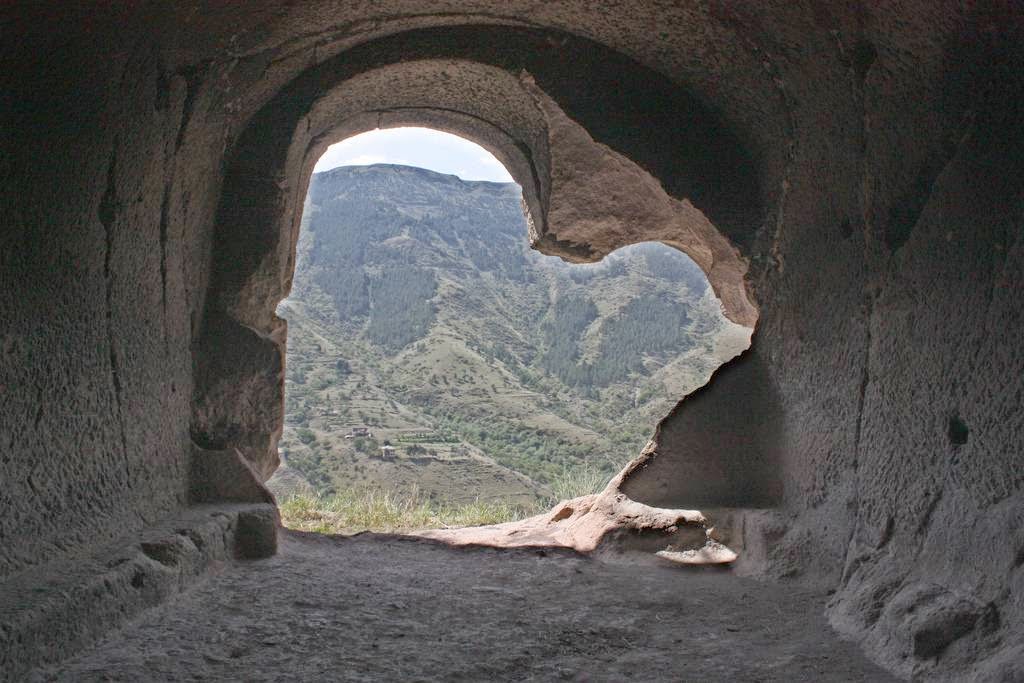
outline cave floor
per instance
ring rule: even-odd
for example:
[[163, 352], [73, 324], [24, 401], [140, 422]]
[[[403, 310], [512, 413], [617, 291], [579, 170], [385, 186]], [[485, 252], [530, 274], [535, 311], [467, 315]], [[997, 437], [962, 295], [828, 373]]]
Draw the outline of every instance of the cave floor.
[[30, 680], [117, 681], [393, 681], [416, 680], [473, 681], [517, 680], [622, 681], [888, 681], [890, 676], [867, 661], [854, 645], [839, 640], [822, 615], [825, 596], [784, 584], [756, 582], [719, 570], [695, 570], [667, 565], [608, 563], [559, 551], [459, 549], [429, 541], [383, 536], [330, 537], [284, 530], [279, 554], [272, 559], [228, 564], [190, 590], [145, 613], [86, 652], [54, 669], [36, 672]]

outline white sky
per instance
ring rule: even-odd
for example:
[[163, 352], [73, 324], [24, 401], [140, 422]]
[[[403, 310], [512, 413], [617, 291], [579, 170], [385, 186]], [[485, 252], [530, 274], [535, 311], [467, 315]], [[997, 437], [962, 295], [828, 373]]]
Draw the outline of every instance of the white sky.
[[415, 166], [458, 176], [465, 180], [484, 180], [498, 182], [514, 181], [501, 163], [485, 149], [461, 137], [431, 129], [407, 127], [403, 128], [379, 129], [356, 135], [329, 147], [316, 164], [313, 172], [322, 172], [339, 166], [383, 163]]

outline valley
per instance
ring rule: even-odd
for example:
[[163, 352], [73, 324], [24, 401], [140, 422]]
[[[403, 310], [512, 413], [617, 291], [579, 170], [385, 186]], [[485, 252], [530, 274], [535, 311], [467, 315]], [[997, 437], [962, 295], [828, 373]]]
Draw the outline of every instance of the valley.
[[[278, 496], [358, 490], [385, 490], [450, 502], [503, 501], [525, 507], [595, 490], [641, 450], [658, 419], [671, 409], [676, 398], [702, 385], [717, 366], [746, 348], [750, 331], [726, 320], [702, 273], [685, 255], [661, 244], [631, 245], [591, 265], [571, 265], [529, 250], [518, 185], [470, 181], [411, 167], [378, 165], [339, 168], [313, 176], [300, 234], [293, 291], [277, 312], [289, 321], [285, 431], [281, 441], [282, 467], [268, 483]], [[347, 438], [356, 427], [366, 428], [373, 436]]]

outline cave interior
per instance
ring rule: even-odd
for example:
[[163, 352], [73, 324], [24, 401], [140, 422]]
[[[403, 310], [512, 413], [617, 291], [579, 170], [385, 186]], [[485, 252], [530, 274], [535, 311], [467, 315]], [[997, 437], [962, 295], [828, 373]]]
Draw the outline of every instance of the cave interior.
[[705, 272], [729, 319], [753, 329], [752, 345], [660, 421], [647, 447], [598, 496], [588, 519], [553, 513], [598, 548], [611, 529], [598, 516], [668, 533], [664, 510], [693, 510], [737, 556], [727, 575], [826, 594], [820, 610], [833, 630], [891, 676], [935, 680], [1024, 681], [1024, 85], [1024, 10], [1014, 1], [790, 3], [432, 0], [362, 3], [249, 0], [237, 3], [7, 3], [0, 12], [3, 33], [0, 276], [0, 678], [15, 680], [81, 652], [153, 608], [180, 600], [223, 565], [287, 560], [275, 502], [263, 485], [279, 464], [287, 322], [273, 312], [289, 291], [303, 202], [313, 166], [328, 145], [362, 131], [416, 124], [456, 133], [489, 149], [522, 186], [532, 248], [576, 262], [593, 262], [627, 244], [657, 240], [684, 250]]

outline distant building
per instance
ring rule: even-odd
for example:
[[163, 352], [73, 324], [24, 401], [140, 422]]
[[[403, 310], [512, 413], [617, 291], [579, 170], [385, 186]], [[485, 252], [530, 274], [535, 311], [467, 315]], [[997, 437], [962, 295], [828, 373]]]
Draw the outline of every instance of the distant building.
[[352, 427], [350, 433], [345, 436], [345, 438], [360, 438], [371, 437], [372, 435], [368, 427], [359, 426], [359, 427]]
[[381, 457], [384, 459], [391, 459], [395, 457], [397, 453], [397, 449], [389, 444], [386, 444], [381, 447]]

